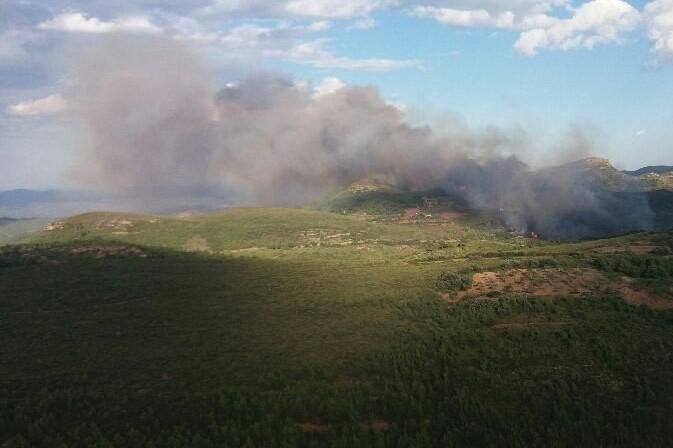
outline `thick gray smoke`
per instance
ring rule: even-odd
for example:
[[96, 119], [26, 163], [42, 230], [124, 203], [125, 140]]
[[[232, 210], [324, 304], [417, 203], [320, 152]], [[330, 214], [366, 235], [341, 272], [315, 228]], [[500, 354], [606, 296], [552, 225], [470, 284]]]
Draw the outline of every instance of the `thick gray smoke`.
[[208, 175], [211, 167], [211, 152], [214, 148], [211, 129], [212, 115], [213, 88], [206, 70], [200, 64], [197, 55], [179, 43], [161, 39], [116, 36], [102, 40], [99, 46], [84, 55], [77, 71], [76, 104], [75, 110], [83, 118], [87, 133], [84, 143], [84, 160], [78, 173], [79, 177], [103, 189], [145, 196], [159, 195], [166, 191], [210, 182]]
[[157, 39], [116, 37], [105, 41], [84, 59], [79, 70], [76, 104], [87, 130], [83, 168], [89, 181], [102, 188], [135, 196], [145, 203], [158, 202], [190, 192], [206, 195], [226, 189], [236, 191], [245, 201], [267, 204], [292, 204], [310, 200], [364, 178], [372, 178], [404, 188], [421, 189], [441, 187], [450, 192], [459, 192], [476, 208], [500, 211], [513, 229], [534, 229], [550, 235], [584, 235], [583, 223], [570, 222], [565, 218], [570, 215], [590, 220], [600, 218], [602, 226], [615, 230], [648, 226], [640, 220], [621, 226], [622, 217], [614, 216], [614, 206], [585, 185], [559, 175], [543, 179], [531, 174], [513, 155], [526, 142], [519, 133], [462, 131], [440, 136], [427, 127], [414, 127], [406, 122], [403, 112], [386, 102], [373, 87], [346, 87], [330, 94], [317, 95], [310, 87], [274, 76], [256, 76], [217, 91], [194, 53], [178, 42]]
[[449, 169], [443, 187], [447, 192], [460, 195], [477, 208], [499, 213], [508, 228], [522, 232], [535, 232], [547, 238], [563, 239], [620, 233], [628, 231], [653, 229], [654, 223], [654, 214], [651, 209], [646, 194], [615, 192], [602, 187], [600, 182], [593, 178], [584, 170], [576, 170], [569, 167], [530, 172], [521, 161], [511, 157], [491, 160], [480, 163], [467, 158]]

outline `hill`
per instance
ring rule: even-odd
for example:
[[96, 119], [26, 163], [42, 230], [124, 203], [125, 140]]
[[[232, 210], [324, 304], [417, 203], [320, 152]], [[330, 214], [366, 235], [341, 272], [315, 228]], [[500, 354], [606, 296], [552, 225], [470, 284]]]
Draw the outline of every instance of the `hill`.
[[633, 191], [652, 191], [660, 189], [673, 189], [673, 167], [663, 166], [656, 166], [646, 167], [633, 171], [620, 171], [615, 168], [608, 159], [592, 157], [541, 170], [534, 175], [556, 175], [570, 177], [589, 184], [597, 188], [618, 192]]
[[673, 173], [673, 166], [667, 166], [660, 165], [656, 166], [649, 166], [641, 168], [637, 170], [631, 171], [622, 171], [625, 173], [632, 176], [640, 176], [648, 174], [664, 174]]
[[[492, 226], [523, 233], [534, 233], [546, 238], [568, 240], [619, 234], [631, 231], [665, 229], [672, 227], [673, 190], [651, 190], [641, 179], [619, 172], [605, 159], [591, 158], [552, 168], [520, 173], [523, 179], [514, 180], [501, 197], [496, 190], [492, 199], [485, 199], [479, 190], [475, 197], [467, 187], [463, 189], [452, 187], [423, 191], [410, 190], [366, 184], [366, 189], [359, 183], [332, 195], [313, 207], [333, 212], [392, 222], [405, 221], [441, 222], [445, 219], [474, 223], [481, 221], [490, 222]], [[510, 191], [519, 193], [506, 194]]]
[[91, 213], [57, 221], [25, 244], [0, 247], [0, 418], [0, 442], [5, 446], [292, 446], [302, 447], [553, 445], [668, 446], [671, 442], [673, 343], [670, 338], [673, 298], [673, 233], [636, 233], [615, 238], [560, 244], [513, 235], [494, 224], [464, 216], [384, 219], [303, 209], [243, 208], [181, 218], [122, 213]]

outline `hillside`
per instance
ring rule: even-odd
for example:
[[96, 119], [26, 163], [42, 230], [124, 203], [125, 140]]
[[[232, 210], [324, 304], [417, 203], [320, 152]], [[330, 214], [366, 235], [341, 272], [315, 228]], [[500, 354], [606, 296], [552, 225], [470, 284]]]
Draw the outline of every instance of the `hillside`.
[[666, 174], [673, 173], [673, 166], [667, 166], [660, 165], [656, 166], [649, 166], [641, 168], [637, 170], [631, 171], [622, 171], [625, 173], [632, 176], [640, 176], [648, 174]]
[[308, 447], [552, 445], [667, 446], [671, 441], [673, 344], [670, 334], [673, 317], [673, 233], [637, 233], [616, 238], [559, 244], [509, 234], [491, 222], [462, 215], [385, 218], [301, 209], [245, 208], [179, 218], [123, 213], [91, 213], [53, 222], [27, 244], [0, 247], [0, 396], [0, 441], [5, 446], [287, 446]]

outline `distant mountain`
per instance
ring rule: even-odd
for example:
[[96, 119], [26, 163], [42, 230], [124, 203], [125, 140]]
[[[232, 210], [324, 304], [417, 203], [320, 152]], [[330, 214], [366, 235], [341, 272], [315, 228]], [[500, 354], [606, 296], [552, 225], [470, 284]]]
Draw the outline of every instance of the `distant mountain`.
[[644, 188], [648, 190], [673, 190], [673, 166], [648, 166], [635, 171], [625, 171], [626, 174], [637, 177], [645, 186]]
[[60, 202], [87, 201], [96, 199], [97, 195], [93, 193], [87, 192], [56, 190], [13, 189], [13, 190], [0, 191], [0, 207], [25, 207], [37, 204]]
[[59, 190], [12, 189], [12, 190], [0, 191], [0, 216], [13, 218], [54, 217], [71, 215], [95, 208], [101, 199], [97, 194], [90, 192]]
[[640, 176], [650, 174], [664, 174], [673, 173], [673, 166], [668, 166], [658, 165], [656, 166], [650, 166], [644, 167], [634, 171], [623, 171], [623, 173], [633, 176]]
[[44, 190], [14, 189], [15, 190], [0, 191], [0, 206], [16, 207], [20, 207], [32, 204], [48, 202], [56, 200], [59, 196], [61, 192], [54, 190]]
[[673, 190], [673, 166], [649, 166], [633, 171], [621, 171], [616, 169], [608, 159], [592, 157], [551, 168], [540, 170], [538, 174], [553, 174], [571, 176], [579, 181], [588, 183], [595, 187], [616, 192], [642, 192], [660, 190]]
[[8, 225], [15, 222], [16, 220], [12, 218], [10, 218], [0, 217], [0, 227], [6, 225]]

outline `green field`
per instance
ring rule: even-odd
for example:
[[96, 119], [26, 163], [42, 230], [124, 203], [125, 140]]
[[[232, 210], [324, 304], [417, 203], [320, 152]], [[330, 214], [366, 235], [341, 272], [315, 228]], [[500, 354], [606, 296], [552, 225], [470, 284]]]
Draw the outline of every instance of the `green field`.
[[[488, 216], [471, 215], [403, 222], [373, 209], [333, 213], [313, 210], [244, 208], [182, 218], [127, 214], [92, 213], [57, 222], [20, 244], [0, 247], [0, 437], [1, 447], [302, 447], [561, 446], [673, 446], [673, 232], [628, 234], [617, 238], [566, 243], [542, 241], [509, 234]], [[534, 282], [524, 288], [507, 282], [514, 271], [549, 279], [551, 292]], [[503, 285], [484, 294], [477, 289], [480, 275], [489, 271], [501, 276]], [[586, 273], [591, 292], [573, 291], [570, 274]]]

